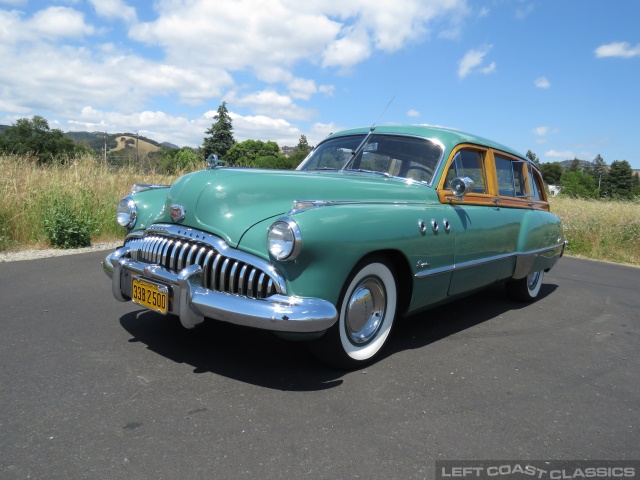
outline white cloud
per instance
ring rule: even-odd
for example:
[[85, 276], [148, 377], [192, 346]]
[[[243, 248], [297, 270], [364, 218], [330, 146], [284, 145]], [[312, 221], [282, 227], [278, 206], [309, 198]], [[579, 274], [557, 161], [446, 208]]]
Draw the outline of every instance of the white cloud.
[[294, 78], [288, 85], [290, 93], [292, 98], [308, 100], [314, 94], [319, 90], [313, 80], [298, 78]]
[[366, 59], [371, 55], [372, 51], [366, 31], [362, 28], [351, 27], [343, 37], [335, 40], [327, 47], [323, 53], [323, 61], [322, 63], [324, 67], [351, 67], [361, 62]]
[[316, 123], [312, 125], [310, 130], [306, 135], [310, 145], [316, 145], [322, 140], [332, 133], [340, 131], [345, 129], [345, 127], [338, 125], [334, 123]]
[[459, 62], [458, 67], [458, 75], [461, 80], [480, 67], [479, 72], [486, 74], [490, 73], [495, 70], [496, 66], [495, 62], [493, 62], [489, 65], [485, 67], [482, 67], [485, 56], [489, 53], [492, 48], [492, 45], [486, 45], [477, 49], [473, 49], [468, 51]]
[[488, 74], [494, 72], [496, 69], [496, 64], [495, 62], [491, 62], [491, 64], [481, 69], [480, 72], [483, 74]]
[[538, 88], [545, 89], [547, 89], [551, 87], [551, 85], [549, 81], [546, 77], [540, 77], [534, 81], [534, 85]]
[[252, 93], [242, 96], [235, 96], [235, 94], [230, 94], [227, 99], [228, 102], [238, 106], [248, 106], [255, 112], [259, 114], [293, 119], [296, 120], [308, 120], [314, 112], [297, 106], [292, 100], [290, 96], [280, 94], [274, 90], [270, 89]]
[[640, 44], [636, 44], [635, 46], [631, 46], [629, 42], [616, 42], [600, 46], [594, 51], [597, 58], [615, 57], [626, 58], [631, 58], [636, 56], [640, 56]]
[[333, 85], [320, 85], [318, 89], [320, 93], [322, 93], [327, 97], [333, 97], [335, 92], [335, 86]]
[[155, 4], [159, 15], [156, 21], [137, 24], [129, 31], [132, 38], [149, 44], [163, 46], [171, 61], [204, 64], [212, 63], [231, 70], [269, 65], [287, 68], [297, 62], [318, 58], [324, 66], [341, 69], [350, 68], [369, 57], [376, 50], [391, 52], [402, 48], [408, 43], [424, 38], [434, 25], [446, 30], [459, 25], [470, 13], [465, 0], [398, 0], [394, 2], [366, 2], [362, 0], [344, 0], [339, 2], [284, 0], [244, 0], [208, 2], [204, 0], [164, 0]]
[[27, 21], [25, 26], [35, 37], [53, 39], [65, 37], [77, 38], [94, 33], [94, 27], [86, 24], [82, 13], [71, 8], [54, 6], [46, 8], [35, 13], [31, 19]]
[[230, 112], [230, 116], [233, 122], [234, 130], [234, 136], [239, 142], [248, 139], [261, 139], [274, 141], [281, 146], [290, 145], [295, 146], [298, 142], [299, 138], [302, 133], [298, 128], [281, 118], [273, 118], [265, 115], [245, 116]]
[[128, 23], [132, 23], [136, 21], [137, 17], [135, 8], [128, 5], [123, 0], [89, 0], [95, 9], [97, 14], [108, 19], [121, 19]]
[[541, 126], [533, 129], [533, 134], [537, 136], [546, 136], [552, 134], [558, 133], [559, 130], [556, 129], [551, 127], [545, 126]]
[[515, 15], [516, 19], [521, 20], [525, 19], [527, 17], [532, 13], [534, 9], [534, 5], [532, 4], [527, 4], [517, 9], [516, 10]]
[[562, 151], [550, 150], [543, 155], [546, 157], [559, 158], [568, 159], [572, 159], [576, 157], [573, 151]]
[[[318, 95], [333, 96], [337, 89], [326, 80], [321, 84], [310, 75], [298, 75], [299, 70], [322, 67], [340, 71], [354, 67], [377, 52], [392, 52], [432, 36], [455, 37], [472, 11], [465, 0], [398, 0], [394, 2], [300, 0], [217, 0], [157, 0], [149, 10], [152, 20], [140, 22], [134, 5], [142, 4], [126, 0], [64, 0], [64, 6], [39, 6], [39, 2], [30, 2], [30, 13], [0, 8], [0, 111], [10, 120], [37, 113], [76, 130], [83, 124], [118, 131], [135, 130], [154, 132], [161, 139], [183, 144], [199, 144], [210, 123], [206, 118], [171, 115], [160, 102], [180, 102], [195, 105], [227, 99], [248, 115], [236, 117], [243, 127], [233, 125], [239, 132], [266, 131], [279, 133], [275, 138], [298, 140], [300, 132], [293, 122], [310, 120], [317, 113], [303, 103]], [[316, 142], [339, 126], [315, 123], [307, 134], [310, 142]], [[128, 39], [118, 38], [119, 33], [107, 23], [112, 20], [121, 20], [129, 24]], [[20, 7], [28, 4], [27, 0], [0, 0], [0, 4]]]
[[420, 116], [420, 112], [416, 111], [418, 110], [410, 109], [407, 113], [408, 116], [411, 117], [418, 117]]

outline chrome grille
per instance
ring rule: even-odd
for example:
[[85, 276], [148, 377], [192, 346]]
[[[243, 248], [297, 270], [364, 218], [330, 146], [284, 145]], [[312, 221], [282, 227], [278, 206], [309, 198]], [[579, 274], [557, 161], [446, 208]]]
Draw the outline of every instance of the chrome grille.
[[171, 272], [178, 273], [183, 269], [194, 264], [200, 265], [203, 270], [203, 286], [212, 290], [254, 298], [266, 298], [277, 293], [276, 285], [271, 277], [264, 271], [246, 263], [221, 254], [212, 246], [195, 241], [158, 235], [149, 235], [145, 237], [130, 239], [126, 244], [130, 249], [131, 259], [146, 263], [159, 265]]

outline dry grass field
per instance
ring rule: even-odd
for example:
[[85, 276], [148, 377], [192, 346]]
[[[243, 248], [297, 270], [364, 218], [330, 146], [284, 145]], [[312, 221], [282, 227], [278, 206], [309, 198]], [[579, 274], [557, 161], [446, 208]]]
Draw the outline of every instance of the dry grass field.
[[565, 236], [569, 242], [567, 254], [620, 263], [640, 265], [640, 201], [631, 202], [601, 201], [557, 197], [551, 199], [551, 210], [562, 219]]
[[[126, 149], [128, 153], [135, 152], [136, 146], [136, 139], [135, 137], [123, 135], [123, 136], [116, 137], [117, 147], [109, 150], [109, 154], [116, 154]], [[138, 154], [140, 158], [145, 158], [149, 153], [159, 151], [160, 147], [141, 139], [137, 140], [138, 146]]]
[[[64, 203], [71, 206], [78, 217], [89, 222], [91, 226], [91, 240], [104, 241], [122, 238], [125, 232], [114, 221], [116, 203], [126, 194], [133, 183], [171, 183], [181, 172], [174, 176], [146, 173], [132, 167], [114, 168], [89, 156], [71, 159], [64, 165], [40, 166], [31, 158], [0, 154], [0, 251], [9, 249], [49, 247], [49, 243], [43, 229], [45, 217], [52, 204]], [[640, 265], [640, 202], [624, 202], [581, 200], [559, 197], [551, 199], [551, 210], [561, 217], [569, 244], [567, 254], [608, 261]]]
[[124, 231], [114, 222], [116, 205], [120, 198], [127, 194], [134, 183], [170, 183], [176, 178], [153, 173], [145, 174], [133, 168], [114, 168], [90, 156], [71, 159], [64, 165], [40, 166], [31, 158], [0, 154], [0, 170], [3, 174], [0, 178], [0, 250], [30, 247], [48, 247], [47, 238], [43, 231], [43, 224], [46, 214], [54, 203], [69, 204], [79, 217], [90, 222], [92, 226], [92, 241], [110, 240], [123, 237]]

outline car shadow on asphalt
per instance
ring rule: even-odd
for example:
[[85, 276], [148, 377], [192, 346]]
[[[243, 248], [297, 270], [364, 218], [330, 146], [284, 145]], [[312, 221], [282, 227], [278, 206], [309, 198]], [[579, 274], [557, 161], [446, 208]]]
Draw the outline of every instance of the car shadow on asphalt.
[[[342, 377], [348, 372], [332, 369], [321, 364], [308, 352], [305, 342], [294, 342], [283, 340], [269, 332], [208, 320], [194, 330], [188, 330], [182, 327], [177, 317], [163, 315], [147, 310], [138, 310], [126, 314], [119, 319], [122, 327], [132, 335], [131, 343], [141, 342], [151, 351], [174, 362], [187, 364], [193, 367], [195, 374], [212, 373], [270, 389], [293, 391], [318, 391], [340, 386], [343, 382]], [[494, 286], [467, 297], [399, 320], [377, 364], [399, 352], [424, 347], [499, 316], [508, 311], [524, 308], [528, 305], [515, 303], [508, 300], [501, 286]], [[558, 287], [552, 284], [543, 284], [538, 302], [552, 293]]]

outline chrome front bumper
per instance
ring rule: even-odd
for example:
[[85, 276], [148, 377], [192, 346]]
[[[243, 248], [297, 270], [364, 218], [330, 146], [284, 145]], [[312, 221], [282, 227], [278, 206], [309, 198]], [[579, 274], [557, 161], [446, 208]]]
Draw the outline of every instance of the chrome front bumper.
[[281, 332], [304, 333], [321, 332], [331, 327], [335, 322], [338, 314], [334, 305], [323, 299], [293, 297], [277, 294], [264, 299], [256, 299], [215, 291], [202, 287], [203, 270], [199, 265], [190, 265], [176, 274], [156, 265], [139, 262], [128, 257], [129, 248], [125, 246], [118, 249], [106, 257], [102, 264], [104, 271], [112, 279], [112, 291], [115, 298], [120, 301], [129, 301], [131, 297], [131, 279], [135, 276], [143, 277], [170, 287], [172, 298], [169, 312], [179, 316], [183, 327], [193, 328], [204, 321], [205, 317], [245, 326]]

